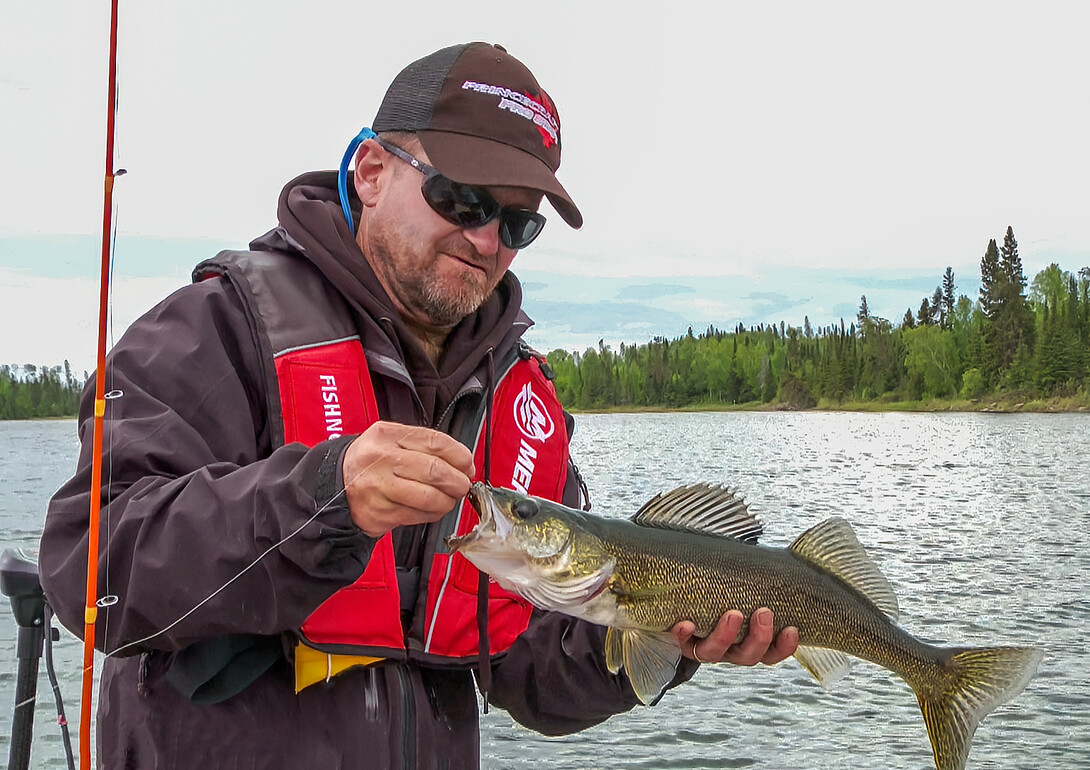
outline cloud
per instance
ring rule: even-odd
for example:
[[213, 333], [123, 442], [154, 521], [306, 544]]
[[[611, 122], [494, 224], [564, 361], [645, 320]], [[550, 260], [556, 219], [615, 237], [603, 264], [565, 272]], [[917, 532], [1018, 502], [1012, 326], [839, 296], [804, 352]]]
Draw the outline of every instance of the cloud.
[[623, 287], [617, 294], [616, 298], [620, 300], [634, 300], [647, 301], [662, 297], [683, 294], [691, 294], [696, 293], [696, 289], [691, 286], [675, 284], [636, 284]]
[[744, 298], [754, 301], [753, 314], [760, 317], [765, 317], [781, 313], [787, 310], [805, 305], [811, 301], [813, 297], [808, 297], [800, 299], [793, 299], [783, 294], [772, 292], [754, 292]]

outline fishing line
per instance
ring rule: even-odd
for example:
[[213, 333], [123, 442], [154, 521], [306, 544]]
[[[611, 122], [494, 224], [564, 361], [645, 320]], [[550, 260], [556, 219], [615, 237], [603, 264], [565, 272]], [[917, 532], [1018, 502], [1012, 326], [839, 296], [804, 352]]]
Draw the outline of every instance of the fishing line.
[[363, 469], [353, 477], [345, 487], [334, 495], [320, 508], [295, 530], [267, 549], [252, 562], [197, 604], [174, 621], [162, 629], [142, 638], [124, 645], [104, 655], [108, 658], [113, 657], [132, 647], [144, 644], [170, 631], [188, 618], [258, 564], [266, 557], [296, 536], [343, 495], [346, 494], [347, 488], [352, 483], [368, 469]]
[[[111, 349], [116, 341], [114, 326], [115, 315], [114, 290], [114, 273], [116, 266], [116, 249], [117, 227], [119, 207], [116, 199], [112, 199], [111, 236], [107, 310], [110, 344]], [[103, 639], [109, 639], [110, 606], [116, 603], [116, 597], [111, 593], [109, 584], [112, 537], [111, 516], [110, 507], [107, 505], [105, 513], [106, 523], [105, 581], [104, 586], [106, 595], [97, 601], [96, 605], [104, 610], [103, 629]], [[113, 433], [111, 429], [106, 450], [106, 500], [112, 499], [113, 463]], [[110, 402], [124, 394], [115, 388], [116, 380], [113, 366], [109, 366], [105, 374], [109, 382], [110, 389], [103, 397], [108, 408]], [[115, 170], [115, 177], [125, 173], [125, 169]], [[115, 140], [114, 151], [115, 160], [118, 153]], [[111, 597], [113, 601], [107, 602]]]

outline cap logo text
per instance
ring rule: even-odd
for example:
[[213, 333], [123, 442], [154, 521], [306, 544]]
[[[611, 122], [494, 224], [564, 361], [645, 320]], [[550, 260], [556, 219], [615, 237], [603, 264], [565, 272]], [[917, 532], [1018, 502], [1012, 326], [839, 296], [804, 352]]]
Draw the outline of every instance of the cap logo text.
[[526, 94], [514, 91], [506, 87], [486, 84], [470, 80], [465, 80], [461, 89], [500, 97], [498, 108], [520, 116], [534, 123], [541, 132], [546, 149], [559, 142], [559, 121], [547, 97], [543, 92], [541, 101]]

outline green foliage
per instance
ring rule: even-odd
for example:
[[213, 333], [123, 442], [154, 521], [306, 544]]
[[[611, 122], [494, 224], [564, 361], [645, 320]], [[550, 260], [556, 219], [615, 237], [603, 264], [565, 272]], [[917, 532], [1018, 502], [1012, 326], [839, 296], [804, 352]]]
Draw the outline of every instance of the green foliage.
[[793, 409], [863, 401], [913, 401], [936, 398], [982, 399], [986, 395], [1016, 394], [1022, 399], [1074, 394], [1090, 391], [1090, 267], [1073, 275], [1052, 264], [1032, 281], [1028, 297], [1012, 229], [1008, 228], [1002, 251], [992, 239], [982, 261], [982, 288], [978, 303], [963, 295], [954, 299], [954, 273], [948, 267], [933, 295], [923, 298], [918, 318], [909, 309], [900, 326], [872, 315], [864, 296], [854, 323], [815, 327], [806, 319], [802, 327], [738, 325], [731, 333], [710, 327], [702, 334], [689, 333], [672, 341], [658, 336], [644, 345], [621, 345], [619, 354], [602, 343], [580, 355], [557, 349], [547, 356], [557, 374], [556, 387], [564, 406], [588, 409], [677, 407], [754, 404]]
[[69, 417], [77, 415], [82, 383], [73, 376], [67, 360], [63, 366], [39, 367], [32, 364], [16, 365], [0, 365], [0, 419], [27, 419], [47, 417]]
[[962, 398], [971, 400], [980, 398], [985, 393], [985, 381], [979, 369], [973, 367], [964, 372], [962, 379], [962, 383], [961, 394]]

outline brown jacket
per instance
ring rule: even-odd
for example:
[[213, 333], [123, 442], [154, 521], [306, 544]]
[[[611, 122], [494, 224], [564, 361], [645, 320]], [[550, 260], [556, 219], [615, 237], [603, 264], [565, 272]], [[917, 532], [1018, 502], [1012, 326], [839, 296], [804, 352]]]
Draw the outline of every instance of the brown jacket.
[[[361, 574], [373, 541], [354, 526], [344, 505], [333, 505], [279, 548], [269, 549], [306, 521], [340, 481], [340, 457], [351, 436], [306, 448], [297, 444], [275, 448], [265, 407], [268, 387], [247, 308], [226, 280], [206, 280], [176, 292], [134, 323], [111, 352], [106, 389], [121, 395], [107, 401], [99, 593], [119, 600], [99, 615], [97, 647], [108, 652], [126, 648], [103, 662], [98, 722], [99, 766], [106, 768], [321, 768], [478, 767], [479, 761], [477, 706], [472, 671], [391, 664], [352, 670], [295, 695], [289, 663], [278, 646], [323, 600]], [[380, 411], [387, 420], [435, 427], [469, 379], [479, 375], [487, 349], [508, 349], [528, 327], [518, 282], [510, 273], [483, 308], [455, 329], [437, 370], [402, 325], [340, 217], [333, 174], [319, 171], [293, 180], [280, 196], [280, 226], [250, 245], [255, 249], [301, 254], [314, 263], [348, 303], [368, 356]], [[580, 730], [636, 705], [627, 679], [607, 673], [602, 652], [604, 630], [563, 615], [537, 612], [529, 628], [493, 669], [492, 702], [532, 729], [552, 735]], [[82, 632], [93, 391], [89, 385], [80, 414], [82, 450], [76, 474], [51, 500], [41, 544], [40, 567], [44, 590], [61, 621], [76, 634]], [[243, 671], [242, 690], [224, 700], [185, 688], [184, 662], [219, 666], [233, 656], [218, 684], [231, 692], [234, 672]], [[414, 528], [401, 528], [394, 539], [399, 565], [418, 564], [420, 536]], [[694, 667], [685, 663], [676, 681], [690, 677]]]

